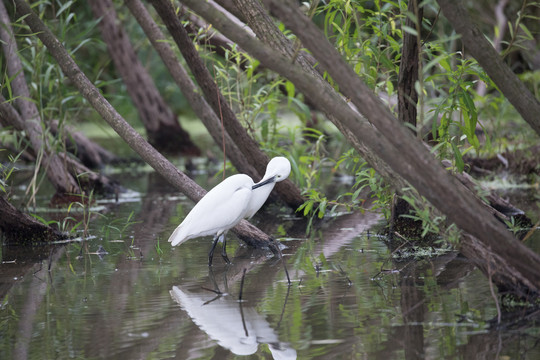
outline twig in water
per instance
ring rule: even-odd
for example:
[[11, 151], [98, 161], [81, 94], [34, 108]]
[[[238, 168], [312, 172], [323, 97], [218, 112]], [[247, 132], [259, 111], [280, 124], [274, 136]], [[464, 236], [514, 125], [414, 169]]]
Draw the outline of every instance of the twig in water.
[[247, 269], [245, 268], [244, 267], [240, 285], [239, 302], [239, 306], [242, 322], [245, 333], [245, 336], [248, 337], [249, 335], [247, 327], [245, 321], [242, 304], [243, 289], [246, 272]]
[[280, 318], [277, 324], [276, 330], [277, 329], [279, 329], [281, 322], [283, 318], [286, 307], [286, 306], [288, 299], [291, 287], [289, 286], [288, 286], [286, 295], [285, 299], [280, 316]]
[[286, 265], [285, 260], [284, 262], [283, 256], [278, 244], [272, 240], [275, 247], [279, 256], [280, 260], [282, 261], [283, 265], [286, 275], [289, 287], [291, 285], [291, 281], [289, 275]]
[[239, 300], [242, 301], [243, 289], [244, 283], [246, 272], [246, 270], [248, 269], [244, 268], [241, 280], [240, 287]]

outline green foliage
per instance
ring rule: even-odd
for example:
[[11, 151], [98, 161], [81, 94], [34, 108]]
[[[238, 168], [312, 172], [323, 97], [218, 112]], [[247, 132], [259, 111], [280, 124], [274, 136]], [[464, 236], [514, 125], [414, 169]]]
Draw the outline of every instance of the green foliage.
[[[432, 124], [431, 136], [439, 143], [435, 148], [441, 158], [447, 158], [449, 154], [454, 159], [454, 163], [458, 171], [463, 171], [464, 164], [462, 158], [464, 154], [473, 149], [479, 152], [481, 148], [479, 140], [476, 134], [476, 129], [478, 124], [478, 112], [474, 100], [474, 87], [479, 76], [485, 79], [485, 75], [481, 72], [476, 62], [453, 55], [431, 57], [433, 58], [423, 70], [431, 72], [433, 67], [437, 64], [437, 71], [425, 77], [424, 82], [428, 87], [439, 92], [442, 96], [437, 99], [433, 109], [429, 111], [432, 115], [430, 120]], [[443, 50], [435, 44], [429, 46], [432, 54]]]
[[418, 193], [413, 189], [408, 189], [403, 189], [405, 193], [402, 197], [410, 206], [413, 212], [412, 214], [403, 214], [402, 217], [406, 217], [416, 221], [420, 221], [422, 224], [422, 229], [421, 237], [425, 237], [428, 233], [432, 233], [436, 234], [440, 233], [440, 225], [445, 222], [445, 217], [441, 216], [432, 216], [433, 211], [424, 198], [423, 201], [417, 201], [420, 197]]
[[[41, 118], [45, 120], [58, 119], [62, 122], [65, 118], [76, 119], [80, 116], [82, 110], [87, 108], [83, 97], [73, 87], [65, 86], [66, 78], [59, 66], [47, 49], [32, 32], [26, 32], [27, 28], [23, 22], [18, 22], [12, 25], [17, 29], [26, 30], [17, 32], [19, 48], [19, 53], [30, 90], [30, 98], [35, 101], [40, 113]], [[96, 41], [94, 31], [99, 20], [92, 19], [89, 8], [74, 1], [55, 1], [34, 3], [33, 10], [46, 20], [47, 25], [59, 39], [74, 58], [84, 57], [86, 52]], [[77, 61], [83, 70], [89, 73], [89, 66], [93, 66], [91, 62]]]
[[303, 194], [307, 200], [301, 205], [297, 211], [301, 211], [303, 215], [309, 217], [307, 232], [311, 230], [315, 218], [322, 219], [325, 215], [332, 216], [338, 215], [342, 211], [364, 211], [364, 204], [369, 196], [372, 200], [371, 210], [381, 210], [385, 216], [389, 218], [389, 209], [388, 205], [392, 195], [392, 191], [382, 178], [359, 157], [354, 150], [347, 150], [334, 165], [331, 171], [336, 172], [350, 173], [354, 174], [354, 183], [349, 191], [346, 190], [338, 194], [335, 199], [329, 199], [319, 190], [315, 188], [309, 188], [305, 190]]
[[138, 221], [133, 221], [134, 211], [131, 211], [127, 218], [114, 218], [112, 219], [108, 216], [100, 214], [107, 222], [102, 227], [101, 231], [106, 239], [110, 238], [113, 233], [117, 236], [122, 238], [125, 234], [127, 229], [134, 225]]
[[[8, 193], [8, 184], [9, 180], [12, 175], [17, 169], [15, 165], [17, 161], [21, 154], [20, 153], [13, 157], [10, 153], [8, 156], [9, 163], [5, 164], [0, 161], [0, 193]], [[0, 149], [0, 152], [7, 151], [4, 149]]]
[[[536, 14], [536, 10], [540, 7], [540, 3], [532, 1], [523, 1], [521, 8], [517, 13], [517, 17], [512, 24], [510, 20], [507, 27], [510, 34], [510, 41], [503, 40], [502, 43], [507, 46], [502, 53], [502, 57], [506, 57], [513, 52], [520, 50], [528, 51], [529, 50], [527, 46], [531, 41], [535, 41], [535, 38], [532, 32], [527, 26], [525, 22], [527, 19], [535, 23], [540, 19]], [[500, 33], [501, 29], [497, 28], [495, 30], [497, 34]]]
[[[452, 158], [454, 171], [465, 171], [465, 155], [476, 154], [491, 154], [513, 144], [505, 137], [516, 133], [506, 120], [516, 113], [473, 59], [454, 47], [458, 38], [442, 17], [434, 16], [439, 10], [435, 0], [421, 1], [427, 15], [417, 26], [405, 27], [405, 19], [416, 19], [407, 9], [407, 3], [389, 0], [364, 0], [352, 1], [330, 0], [323, 3], [313, 2], [310, 13], [332, 43], [371, 89], [392, 104], [395, 97], [404, 34], [421, 35], [421, 75], [416, 87], [420, 97], [417, 131], [429, 126], [434, 153], [442, 159]], [[362, 210], [368, 198], [388, 219], [393, 191], [343, 140], [343, 136], [309, 105], [293, 83], [261, 67], [259, 62], [233, 45], [223, 57], [217, 56], [211, 47], [198, 44], [198, 48], [227, 101], [252, 136], [269, 155], [285, 155], [292, 163], [292, 179], [302, 189], [306, 201], [297, 211], [310, 218], [308, 232], [316, 220], [334, 216], [344, 211]], [[121, 83], [117, 80], [96, 27], [99, 20], [94, 19], [86, 3], [55, 0], [34, 3], [33, 8], [59, 38], [85, 72], [123, 114], [130, 114], [133, 108]], [[48, 140], [60, 151], [65, 149], [64, 139], [51, 136], [46, 121], [58, 118], [62, 134], [62, 126], [95, 116], [82, 96], [66, 84], [67, 80], [47, 50], [21, 20], [14, 24], [26, 78], [30, 86], [31, 94], [44, 120], [43, 131]], [[523, 48], [536, 34], [529, 21], [535, 20], [532, 10], [538, 5], [533, 2], [524, 2], [517, 16], [508, 23], [509, 36], [503, 40], [503, 57]], [[156, 77], [166, 93], [178, 95], [178, 91], [145, 39], [139, 26], [118, 5], [118, 14], [149, 67], [159, 63]], [[443, 231], [442, 222], [416, 195], [406, 194], [406, 199], [415, 211], [408, 216], [423, 223], [423, 234]], [[539, 77], [527, 71], [520, 75], [535, 93], [539, 93]], [[6, 76], [1, 86], [9, 101], [13, 101], [11, 78]], [[345, 185], [338, 188], [332, 181], [334, 175], [352, 179]], [[479, 96], [476, 90], [481, 81], [486, 84], [490, 97]], [[122, 227], [112, 223], [103, 230], [123, 232]], [[202, 28], [195, 37], [203, 40], [209, 34]], [[0, 182], [0, 190], [6, 191], [7, 172]], [[277, 24], [291, 40], [296, 38], [281, 24]], [[37, 170], [30, 188], [38, 187]], [[478, 137], [479, 128], [486, 136], [485, 140]], [[86, 227], [88, 221], [86, 217], [78, 226]], [[83, 208], [88, 205], [82, 200], [77, 206]], [[175, 103], [185, 104], [184, 100], [174, 99]], [[18, 141], [19, 150], [25, 143]], [[36, 164], [41, 165], [41, 153]], [[334, 85], [331, 78], [325, 74], [329, 82]], [[503, 29], [494, 29], [496, 35]]]
[[[325, 5], [319, 7], [317, 12], [319, 16], [324, 18], [324, 27], [327, 38], [331, 40], [347, 61], [352, 65], [359, 76], [363, 78], [367, 85], [377, 92], [387, 86], [388, 95], [393, 95], [393, 84], [397, 78], [398, 61], [400, 53], [402, 33], [399, 27], [399, 23], [404, 15], [400, 12], [407, 8], [403, 1], [400, 5], [393, 1], [349, 1], [331, 0]], [[399, 8], [405, 6], [403, 10]]]

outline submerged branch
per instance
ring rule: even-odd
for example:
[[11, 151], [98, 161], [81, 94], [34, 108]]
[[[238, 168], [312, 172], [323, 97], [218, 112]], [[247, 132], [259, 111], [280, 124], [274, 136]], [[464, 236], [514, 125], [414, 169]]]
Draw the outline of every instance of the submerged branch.
[[21, 244], [31, 244], [56, 241], [69, 238], [67, 235], [59, 231], [36, 220], [30, 216], [21, 212], [17, 209], [2, 196], [0, 196], [0, 229], [6, 243]]

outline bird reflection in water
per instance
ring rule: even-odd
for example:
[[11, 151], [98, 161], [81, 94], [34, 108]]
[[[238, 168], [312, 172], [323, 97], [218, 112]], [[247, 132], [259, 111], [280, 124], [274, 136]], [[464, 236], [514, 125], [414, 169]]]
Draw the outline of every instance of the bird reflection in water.
[[297, 353], [288, 343], [280, 342], [277, 334], [263, 316], [259, 314], [253, 306], [248, 306], [242, 301], [235, 299], [232, 295], [219, 292], [202, 289], [196, 292], [190, 291], [181, 286], [173, 286], [170, 292], [171, 296], [188, 315], [197, 326], [222, 347], [237, 355], [250, 355], [257, 352], [259, 344], [268, 344], [270, 350], [274, 359], [297, 359]]

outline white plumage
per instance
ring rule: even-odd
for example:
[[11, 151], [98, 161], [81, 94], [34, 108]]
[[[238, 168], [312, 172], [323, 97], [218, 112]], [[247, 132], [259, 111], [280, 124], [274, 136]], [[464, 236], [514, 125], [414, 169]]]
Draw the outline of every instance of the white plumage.
[[[173, 233], [169, 239], [172, 246], [178, 245], [192, 238], [210, 235], [215, 235], [219, 236], [228, 229], [233, 227], [244, 218], [244, 214], [248, 206], [248, 202], [251, 197], [253, 181], [249, 176], [242, 174], [237, 174], [229, 177], [217, 185], [202, 198], [186, 217]], [[233, 206], [230, 205], [233, 200], [234, 202]]]
[[250, 218], [262, 207], [276, 183], [287, 178], [291, 169], [290, 163], [285, 157], [276, 157], [269, 162], [265, 175], [259, 183], [255, 184], [249, 176], [244, 174], [231, 175], [207, 193], [196, 205], [172, 234], [168, 240], [172, 246], [178, 245], [192, 238], [210, 235], [214, 235], [214, 241], [209, 254], [209, 267], [212, 263], [213, 253], [218, 240], [223, 240], [222, 256], [226, 262], [230, 263], [226, 253], [226, 242], [225, 237], [228, 230], [236, 225], [244, 218]]

